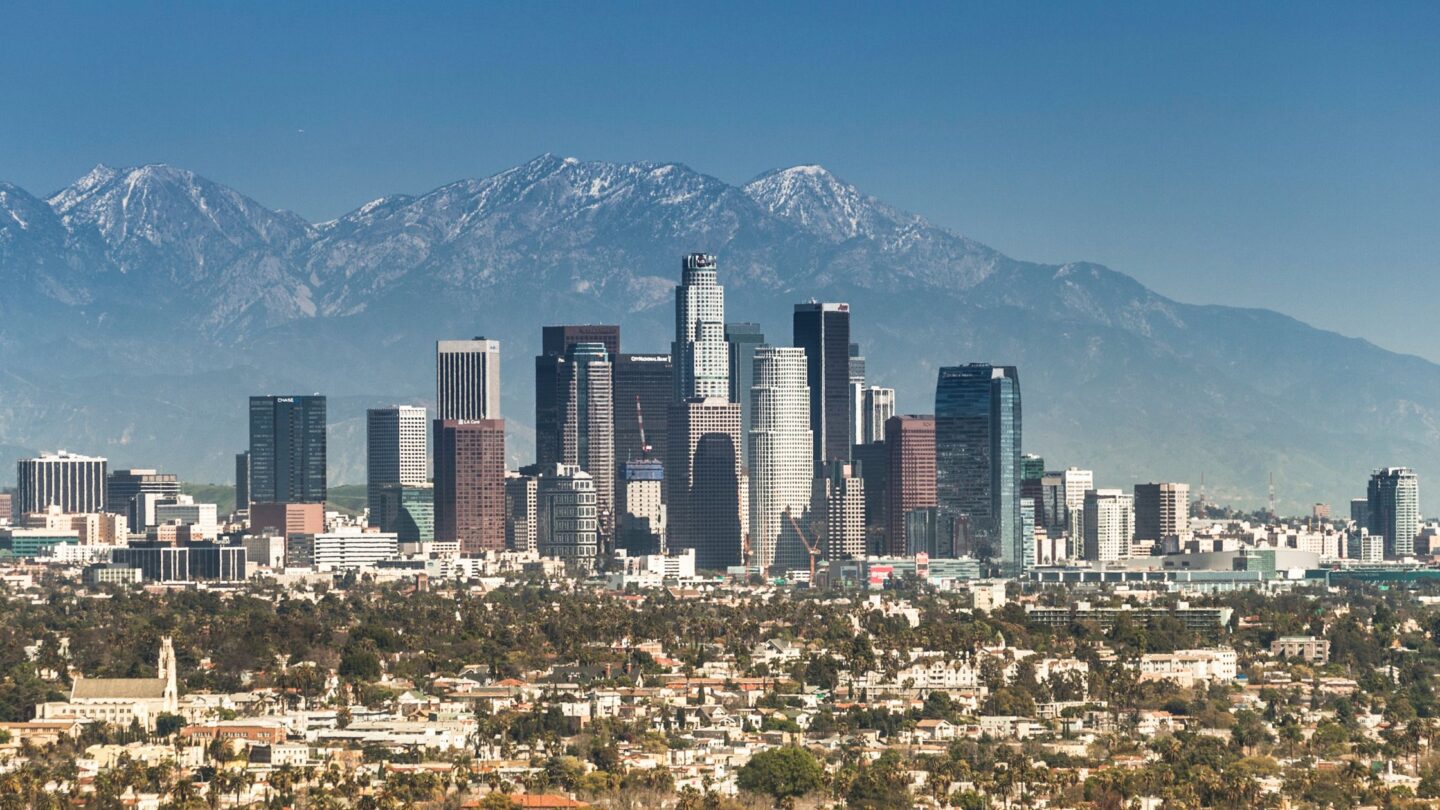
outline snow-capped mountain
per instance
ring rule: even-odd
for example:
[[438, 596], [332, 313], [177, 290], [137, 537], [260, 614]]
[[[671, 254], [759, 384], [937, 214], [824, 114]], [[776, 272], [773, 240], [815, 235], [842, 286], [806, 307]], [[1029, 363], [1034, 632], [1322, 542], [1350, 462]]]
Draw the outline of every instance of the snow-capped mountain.
[[730, 319], [760, 321], [772, 342], [789, 343], [791, 305], [808, 299], [849, 300], [874, 383], [897, 386], [902, 410], [929, 412], [937, 366], [979, 360], [1019, 364], [1025, 403], [1025, 446], [1052, 464], [1093, 466], [1102, 484], [1124, 486], [1141, 479], [1208, 480], [1212, 495], [1257, 500], [1271, 471], [1291, 504], [1347, 498], [1375, 465], [1407, 463], [1425, 473], [1440, 444], [1440, 368], [1263, 311], [1186, 305], [1163, 297], [1123, 274], [1087, 262], [1053, 266], [1022, 262], [886, 204], [814, 165], [775, 170], [738, 187], [676, 163], [605, 163], [545, 155], [490, 177], [457, 181], [424, 194], [382, 196], [335, 220], [313, 225], [185, 170], [161, 165], [95, 170], [45, 199], [0, 183], [0, 480], [8, 480], [13, 455], [59, 445], [109, 455], [115, 463], [166, 467], [192, 479], [229, 480], [229, 455], [245, 443], [244, 395], [261, 391], [322, 391], [331, 395], [337, 480], [361, 480], [358, 427], [365, 406], [427, 397], [433, 339], [481, 334], [503, 340], [506, 404], [515, 461], [525, 460], [532, 387], [526, 371], [543, 323], [619, 322], [627, 351], [664, 351], [673, 328], [671, 304], [680, 255], [700, 249], [718, 254]]

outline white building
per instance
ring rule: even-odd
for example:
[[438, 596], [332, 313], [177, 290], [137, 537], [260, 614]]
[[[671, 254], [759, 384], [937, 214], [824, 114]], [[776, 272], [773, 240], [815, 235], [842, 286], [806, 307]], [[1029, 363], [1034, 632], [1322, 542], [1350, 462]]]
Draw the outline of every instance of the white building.
[[863, 410], [863, 433], [861, 437], [865, 444], [885, 440], [885, 422], [895, 414], [895, 388], [872, 386], [865, 390]]
[[473, 340], [443, 340], [436, 343], [437, 396], [437, 420], [480, 420], [501, 418], [500, 405], [500, 341], [477, 338]]
[[171, 638], [163, 637], [161, 643], [156, 678], [105, 679], [77, 677], [73, 683], [69, 701], [42, 703], [36, 707], [36, 720], [77, 718], [124, 727], [134, 722], [147, 730], [154, 730], [156, 718], [162, 713], [175, 714], [178, 710], [177, 666]]
[[854, 476], [852, 465], [836, 463], [831, 465], [824, 475], [816, 478], [814, 511], [823, 521], [824, 528], [822, 536], [824, 559], [829, 560], [857, 559], [865, 556], [866, 548], [864, 479]]
[[293, 535], [287, 545], [287, 567], [310, 567], [319, 570], [351, 570], [371, 566], [381, 561], [395, 559], [398, 555], [398, 542], [396, 533], [386, 533], [363, 530], [357, 527], [349, 527], [337, 531], [308, 535]]
[[575, 465], [556, 464], [542, 472], [537, 484], [537, 547], [541, 556], [561, 559], [584, 571], [594, 570], [598, 553], [598, 530], [597, 501], [593, 478]]
[[729, 398], [728, 370], [729, 350], [724, 331], [724, 288], [717, 283], [717, 265], [715, 256], [695, 252], [682, 259], [682, 282], [676, 289], [676, 339], [672, 346], [677, 400], [711, 397]]
[[154, 516], [156, 524], [175, 523], [192, 527], [206, 539], [215, 539], [218, 535], [218, 508], [216, 504], [196, 503], [192, 497], [187, 495], [179, 495], [158, 501], [154, 505]]
[[1083, 507], [1084, 539], [1084, 558], [1091, 561], [1108, 562], [1128, 558], [1134, 533], [1134, 501], [1132, 495], [1118, 489], [1092, 490], [1086, 493]]
[[1197, 683], [1226, 682], [1234, 679], [1238, 671], [1238, 660], [1234, 649], [1220, 648], [1218, 649], [1178, 650], [1173, 653], [1156, 653], [1142, 655], [1137, 665], [1141, 680], [1169, 680], [1186, 687]]
[[806, 531], [812, 492], [813, 452], [806, 359], [804, 349], [763, 345], [755, 348], [751, 400], [752, 426], [748, 439], [750, 491], [750, 544], [753, 564], [763, 569], [808, 568], [809, 556], [804, 539], [796, 532], [795, 523]]
[[14, 507], [15, 513], [21, 515], [44, 512], [51, 506], [58, 506], [61, 512], [70, 514], [102, 512], [105, 507], [107, 464], [106, 458], [82, 456], [62, 450], [53, 454], [43, 454], [37, 458], [21, 459], [17, 462], [17, 488]]

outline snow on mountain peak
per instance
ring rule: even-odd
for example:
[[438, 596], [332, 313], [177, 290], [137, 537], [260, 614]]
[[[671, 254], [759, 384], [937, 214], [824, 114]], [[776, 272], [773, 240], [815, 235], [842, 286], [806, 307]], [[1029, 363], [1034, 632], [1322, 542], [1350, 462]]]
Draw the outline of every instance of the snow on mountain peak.
[[831, 241], [840, 242], [857, 237], [876, 239], [893, 238], [896, 232], [908, 226], [925, 223], [923, 219], [894, 209], [845, 182], [819, 164], [806, 164], [764, 173], [742, 187], [746, 194], [769, 211]]

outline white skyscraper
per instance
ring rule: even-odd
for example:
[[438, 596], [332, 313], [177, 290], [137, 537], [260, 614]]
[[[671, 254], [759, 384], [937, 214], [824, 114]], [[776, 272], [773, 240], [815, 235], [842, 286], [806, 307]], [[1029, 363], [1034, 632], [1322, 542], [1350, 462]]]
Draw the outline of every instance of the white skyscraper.
[[473, 340], [443, 340], [436, 343], [437, 396], [437, 420], [477, 420], [501, 418], [500, 407], [500, 341], [477, 338]]
[[1119, 489], [1091, 489], [1086, 494], [1083, 506], [1084, 558], [1091, 561], [1106, 562], [1123, 559], [1129, 556], [1131, 542], [1134, 536], [1134, 496]]
[[813, 440], [809, 422], [810, 407], [805, 352], [799, 348], [759, 346], [754, 355], [754, 384], [751, 390], [752, 428], [748, 437], [750, 473], [750, 543], [753, 563], [763, 568], [790, 569], [808, 567], [808, 553], [790, 518], [807, 532], [812, 489], [813, 465]]
[[895, 388], [872, 386], [865, 390], [863, 398], [862, 421], [862, 432], [858, 435], [857, 442], [870, 443], [885, 440], [885, 422], [895, 414]]
[[677, 400], [711, 397], [727, 398], [729, 394], [728, 372], [729, 358], [729, 345], [725, 337], [724, 314], [724, 288], [717, 283], [717, 264], [714, 256], [697, 253], [686, 256], [682, 262], [682, 282], [676, 289], [676, 336], [672, 349]]

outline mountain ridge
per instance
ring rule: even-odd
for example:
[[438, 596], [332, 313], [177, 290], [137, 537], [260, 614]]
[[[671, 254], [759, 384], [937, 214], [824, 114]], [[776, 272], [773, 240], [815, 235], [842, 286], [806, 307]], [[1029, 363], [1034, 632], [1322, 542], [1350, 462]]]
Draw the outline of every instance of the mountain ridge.
[[[172, 467], [191, 478], [228, 479], [226, 455], [244, 444], [243, 418], [222, 403], [268, 385], [327, 391], [335, 403], [336, 480], [358, 480], [357, 426], [366, 404], [425, 400], [429, 343], [439, 337], [485, 333], [505, 341], [506, 403], [516, 461], [524, 459], [529, 400], [526, 367], [542, 322], [622, 322], [627, 350], [664, 350], [672, 327], [668, 311], [680, 256], [697, 249], [719, 254], [730, 320], [760, 320], [774, 342], [788, 343], [789, 304], [811, 298], [852, 301], [856, 331], [877, 382], [896, 386], [905, 410], [928, 412], [938, 365], [977, 360], [1019, 363], [1026, 404], [1026, 447], [1064, 464], [1092, 466], [1103, 483], [1126, 486], [1141, 478], [1208, 479], [1212, 493], [1254, 505], [1272, 471], [1293, 505], [1361, 490], [1370, 467], [1409, 462], [1427, 474], [1425, 459], [1440, 448], [1440, 420], [1427, 404], [1440, 398], [1440, 366], [1320, 330], [1269, 310], [1179, 303], [1114, 270], [1087, 261], [1050, 265], [1018, 260], [880, 201], [816, 164], [770, 170], [737, 187], [680, 163], [583, 161], [547, 153], [489, 177], [457, 180], [423, 193], [379, 196], [332, 220], [313, 224], [173, 165], [95, 169], [44, 199], [0, 182], [0, 270], [17, 293], [0, 302], [0, 371], [25, 382], [0, 387], [0, 462], [41, 447], [90, 443], [119, 462]], [[153, 387], [191, 383], [226, 419], [210, 425]], [[102, 402], [74, 401], [77, 388], [109, 376], [124, 394]], [[169, 413], [169, 427], [153, 424], [154, 413]]]

